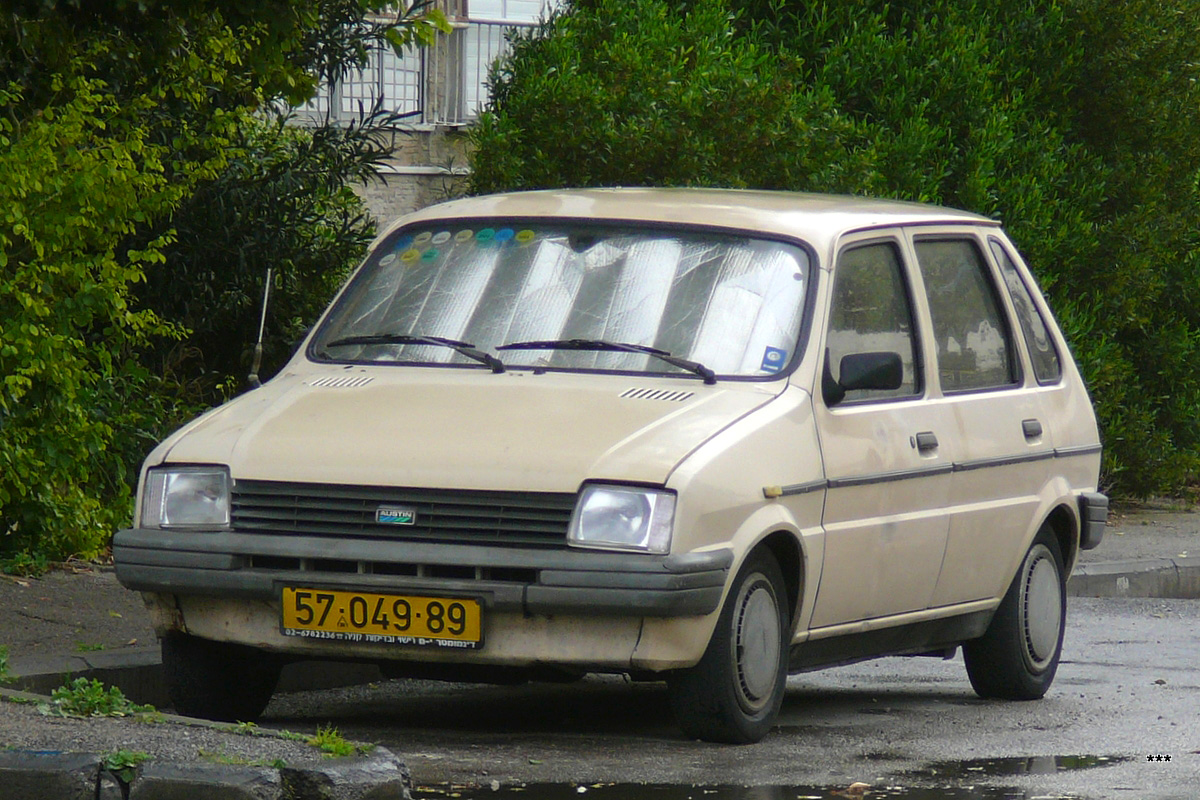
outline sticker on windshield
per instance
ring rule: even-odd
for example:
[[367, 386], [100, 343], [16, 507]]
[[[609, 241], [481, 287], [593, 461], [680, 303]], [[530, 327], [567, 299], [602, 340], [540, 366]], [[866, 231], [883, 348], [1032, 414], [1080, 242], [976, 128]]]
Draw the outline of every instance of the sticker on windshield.
[[381, 266], [387, 266], [393, 263], [398, 255], [394, 252], [392, 252], [382, 258], [379, 262]]
[[415, 244], [420, 245], [428, 243], [431, 239], [433, 235], [431, 232], [426, 231], [420, 233], [415, 237], [414, 242]]
[[532, 241], [536, 235], [533, 230], [525, 229], [516, 233], [515, 238], [518, 243], [526, 244]]
[[451, 236], [450, 231], [441, 231], [433, 236], [431, 242], [435, 245], [440, 245], [450, 240]]
[[431, 248], [422, 253], [422, 261], [432, 261], [437, 259], [440, 254], [439, 250], [436, 248]]
[[405, 263], [411, 263], [417, 260], [421, 254], [419, 250], [412, 248], [402, 253], [400, 257], [401, 261]]
[[787, 351], [776, 347], [766, 346], [764, 352], [762, 362], [760, 366], [760, 370], [770, 373], [776, 373], [780, 371], [786, 363], [787, 357]]
[[495, 232], [495, 240], [498, 242], [504, 242], [513, 238], [515, 232], [510, 228], [502, 228]]
[[459, 231], [454, 237], [454, 241], [461, 244], [470, 240], [474, 237], [474, 231], [470, 229], [465, 229]]
[[495, 231], [491, 228], [484, 228], [476, 233], [476, 240], [481, 243], [485, 242], [489, 242], [495, 237]]

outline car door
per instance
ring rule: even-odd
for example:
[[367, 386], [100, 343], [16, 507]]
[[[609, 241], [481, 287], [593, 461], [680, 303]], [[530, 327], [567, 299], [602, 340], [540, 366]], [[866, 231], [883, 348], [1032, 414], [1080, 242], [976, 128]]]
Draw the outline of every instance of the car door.
[[823, 567], [809, 630], [921, 610], [928, 606], [940, 568], [947, 538], [946, 506], [953, 461], [952, 421], [941, 399], [930, 395], [923, 367], [928, 357], [913, 298], [919, 279], [909, 265], [901, 231], [874, 233], [847, 239], [840, 248], [833, 270], [829, 312], [822, 342], [829, 378], [838, 378], [841, 360], [849, 354], [869, 352], [896, 352], [902, 357], [903, 379], [895, 390], [861, 390], [849, 392], [840, 401], [816, 387], [814, 405], [828, 485], [822, 524], [826, 532]]
[[912, 245], [923, 279], [933, 335], [938, 385], [948, 404], [959, 443], [950, 485], [949, 527], [945, 557], [932, 600], [934, 607], [1002, 596], [1036, 523], [1039, 494], [1049, 478], [1054, 449], [1050, 428], [1028, 362], [1017, 343], [1008, 293], [987, 255], [985, 240], [974, 231], [960, 230], [913, 235]]

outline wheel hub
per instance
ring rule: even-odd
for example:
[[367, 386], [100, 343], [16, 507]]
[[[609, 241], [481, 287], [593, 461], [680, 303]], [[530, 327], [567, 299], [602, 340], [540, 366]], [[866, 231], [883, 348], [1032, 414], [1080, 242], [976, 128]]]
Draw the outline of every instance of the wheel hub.
[[737, 654], [736, 658], [738, 675], [744, 699], [752, 705], [761, 705], [772, 693], [779, 664], [781, 639], [777, 604], [774, 596], [767, 586], [758, 584], [747, 594], [741, 606], [736, 633]]
[[1058, 573], [1051, 555], [1048, 551], [1035, 553], [1025, 581], [1024, 614], [1024, 628], [1027, 651], [1035, 666], [1044, 667], [1056, 652], [1061, 628], [1061, 613], [1062, 591]]

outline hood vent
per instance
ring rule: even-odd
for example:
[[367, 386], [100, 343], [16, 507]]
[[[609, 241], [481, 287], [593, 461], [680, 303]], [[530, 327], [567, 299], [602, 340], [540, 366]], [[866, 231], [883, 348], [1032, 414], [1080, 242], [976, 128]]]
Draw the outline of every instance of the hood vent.
[[628, 389], [619, 395], [622, 398], [651, 400], [673, 402], [682, 402], [692, 397], [695, 392], [685, 391], [675, 391], [659, 390], [637, 387]]
[[339, 376], [337, 377], [323, 377], [307, 382], [311, 387], [337, 388], [357, 388], [368, 384], [373, 381], [373, 377], [367, 376]]

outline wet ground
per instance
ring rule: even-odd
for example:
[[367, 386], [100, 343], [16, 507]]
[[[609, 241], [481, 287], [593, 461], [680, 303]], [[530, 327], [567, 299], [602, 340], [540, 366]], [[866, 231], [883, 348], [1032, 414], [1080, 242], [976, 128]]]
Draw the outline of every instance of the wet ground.
[[1070, 770], [1101, 768], [1129, 760], [1125, 757], [1077, 755], [1072, 756], [1002, 758], [955, 762], [940, 762], [923, 771], [923, 779], [943, 777], [956, 785], [947, 787], [905, 786], [907, 776], [897, 776], [894, 780], [870, 785], [858, 783], [829, 786], [784, 785], [764, 786], [692, 786], [622, 783], [501, 785], [499, 781], [483, 786], [465, 786], [447, 785], [418, 787], [414, 794], [415, 800], [442, 800], [448, 797], [470, 800], [680, 800], [834, 800], [838, 798], [888, 798], [894, 800], [1025, 800], [1076, 797], [1072, 795], [1031, 794], [1019, 788], [971, 785], [971, 778], [1016, 775], [1048, 775]]
[[264, 723], [297, 729], [331, 723], [352, 738], [379, 742], [405, 758], [423, 798], [520, 796], [521, 800], [600, 797], [627, 800], [740, 800], [856, 797], [849, 787], [865, 783], [867, 797], [918, 800], [1076, 798], [1095, 800], [1195, 800], [1200, 782], [1200, 600], [1072, 598], [1063, 662], [1052, 690], [1042, 701], [1019, 703], [981, 700], [972, 692], [960, 659], [888, 659], [791, 677], [777, 728], [759, 744], [745, 747], [708, 744], [685, 739], [672, 724], [664, 686], [598, 676], [575, 684], [496, 687], [393, 681], [369, 687], [296, 694], [273, 701]]

